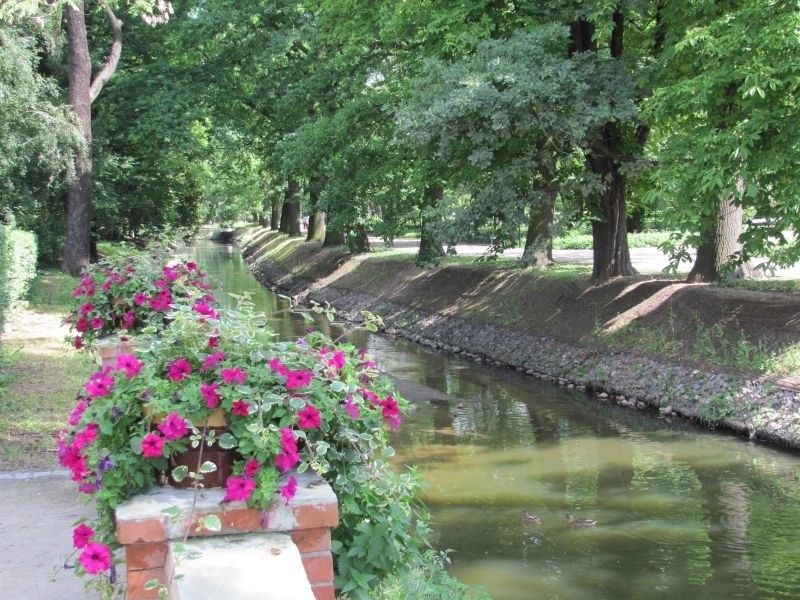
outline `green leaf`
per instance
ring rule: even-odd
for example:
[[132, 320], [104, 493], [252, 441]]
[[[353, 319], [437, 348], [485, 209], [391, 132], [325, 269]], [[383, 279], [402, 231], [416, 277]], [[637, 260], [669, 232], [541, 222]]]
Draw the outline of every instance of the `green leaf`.
[[209, 473], [216, 472], [217, 468], [216, 464], [210, 461], [206, 461], [200, 465], [199, 472], [202, 473]]
[[387, 446], [382, 449], [382, 455], [387, 458], [391, 457], [395, 455], [395, 451], [394, 448]]
[[221, 531], [221, 522], [218, 516], [214, 515], [208, 515], [200, 519], [200, 527], [204, 528], [210, 531]]
[[336, 380], [331, 383], [330, 386], [331, 391], [335, 392], [339, 392], [343, 391], [347, 389], [347, 385], [344, 383], [340, 381]]
[[161, 585], [158, 579], [152, 579], [147, 581], [144, 585], [144, 589], [149, 591], [155, 589]]
[[183, 481], [188, 474], [188, 467], [184, 465], [180, 465], [172, 470], [171, 474], [173, 479], [177, 482]]
[[231, 433], [225, 432], [219, 439], [219, 444], [221, 448], [226, 449], [230, 449], [235, 447], [238, 445], [238, 441]]

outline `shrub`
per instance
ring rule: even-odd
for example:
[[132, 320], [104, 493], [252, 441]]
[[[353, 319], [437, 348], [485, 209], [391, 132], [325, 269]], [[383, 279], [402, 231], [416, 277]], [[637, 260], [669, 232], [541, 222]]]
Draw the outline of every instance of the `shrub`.
[[24, 300], [31, 282], [36, 274], [37, 245], [35, 235], [29, 232], [11, 229], [0, 224], [0, 332], [4, 325], [5, 317], [9, 312], [24, 307]]

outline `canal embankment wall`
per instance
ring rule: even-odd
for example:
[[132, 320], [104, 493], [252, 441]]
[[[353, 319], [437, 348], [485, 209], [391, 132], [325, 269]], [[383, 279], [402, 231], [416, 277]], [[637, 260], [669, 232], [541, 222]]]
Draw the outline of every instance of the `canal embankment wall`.
[[[762, 347], [767, 339], [775, 349], [800, 343], [800, 297], [792, 294], [766, 294], [684, 283], [662, 278], [617, 279], [599, 286], [576, 277], [543, 277], [532, 271], [454, 265], [424, 269], [416, 266], [412, 257], [400, 260], [382, 253], [352, 256], [340, 248], [322, 248], [319, 243], [294, 241], [279, 233], [260, 229], [241, 232], [243, 254], [259, 282], [303, 304], [316, 303], [333, 305], [339, 318], [358, 323], [366, 310], [383, 317], [383, 332], [473, 360], [511, 369], [636, 410], [652, 410], [655, 418], [690, 418], [735, 432], [754, 440], [800, 449], [800, 388], [793, 376], [771, 377], [710, 366], [702, 361], [704, 342], [712, 352], [714, 343], [696, 339], [698, 332], [716, 330], [720, 336], [740, 341], [728, 350]], [[641, 349], [641, 331], [657, 332], [658, 336], [644, 353]]]

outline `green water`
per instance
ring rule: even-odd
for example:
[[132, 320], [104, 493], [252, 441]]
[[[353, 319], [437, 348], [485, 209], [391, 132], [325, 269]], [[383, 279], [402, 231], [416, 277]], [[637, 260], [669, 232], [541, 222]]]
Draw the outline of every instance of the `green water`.
[[[684, 598], [800, 598], [800, 457], [638, 411], [615, 407], [500, 369], [487, 367], [384, 336], [358, 334], [353, 341], [369, 350], [384, 371], [396, 379], [416, 409], [394, 436], [399, 462], [419, 465], [428, 485], [425, 500], [432, 513], [437, 547], [452, 549], [453, 572], [460, 580], [485, 587], [494, 599], [557, 598], [561, 599]], [[223, 289], [237, 293], [250, 291], [262, 309], [272, 313], [282, 306], [278, 298], [262, 289], [249, 274], [238, 253], [203, 241], [186, 251], [220, 281]], [[275, 326], [285, 337], [302, 330], [302, 320], [283, 315]], [[576, 529], [568, 526], [565, 512], [598, 520], [596, 528]], [[523, 508], [541, 517], [541, 525], [524, 525], [520, 516]]]

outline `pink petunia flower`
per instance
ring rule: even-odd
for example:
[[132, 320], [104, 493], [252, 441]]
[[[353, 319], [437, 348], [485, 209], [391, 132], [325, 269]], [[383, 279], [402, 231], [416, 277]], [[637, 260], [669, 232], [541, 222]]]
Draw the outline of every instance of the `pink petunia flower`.
[[158, 428], [164, 436], [169, 441], [178, 439], [186, 435], [188, 428], [188, 424], [186, 420], [179, 416], [178, 412], [173, 412], [166, 417], [163, 423], [159, 424]]
[[106, 376], [104, 372], [97, 372], [91, 376], [89, 382], [84, 386], [91, 398], [101, 397], [109, 395], [114, 387], [115, 383], [114, 379]]
[[83, 523], [74, 529], [73, 534], [73, 544], [75, 548], [81, 549], [86, 547], [95, 533], [93, 529], [84, 523]]
[[355, 420], [359, 418], [360, 412], [359, 407], [355, 403], [352, 395], [348, 395], [345, 402], [344, 407], [345, 411], [347, 412], [351, 419]]
[[281, 429], [281, 437], [280, 443], [283, 451], [289, 453], [297, 451], [297, 442], [292, 429], [288, 427]]
[[77, 332], [82, 333], [88, 330], [89, 324], [86, 318], [82, 316], [77, 321], [75, 326]]
[[280, 487], [281, 494], [285, 499], [285, 505], [288, 506], [290, 502], [296, 494], [297, 488], [297, 481], [294, 476], [290, 476], [286, 484]]
[[76, 426], [79, 422], [82, 416], [89, 404], [88, 400], [80, 399], [76, 404], [73, 410], [70, 415], [68, 422], [70, 426]]
[[268, 362], [270, 368], [272, 372], [276, 372], [282, 375], [286, 375], [288, 369], [282, 364], [278, 358], [271, 358]]
[[136, 322], [136, 313], [133, 311], [128, 311], [123, 314], [122, 319], [122, 323], [125, 329], [130, 330], [135, 326]]
[[275, 466], [279, 471], [284, 472], [289, 470], [300, 461], [300, 456], [295, 452], [283, 452], [275, 456]]
[[90, 423], [83, 430], [76, 434], [74, 443], [74, 447], [80, 450], [93, 443], [97, 438], [98, 431], [99, 427], [97, 423]]
[[195, 303], [192, 309], [194, 311], [206, 318], [213, 319], [218, 319], [219, 317], [217, 312], [208, 304], [204, 302], [199, 301]]
[[213, 369], [217, 367], [220, 362], [226, 358], [226, 354], [223, 352], [217, 352], [212, 354], [205, 358], [200, 368], [201, 372], [202, 371]]
[[214, 408], [219, 405], [221, 398], [217, 391], [219, 384], [215, 382], [209, 383], [202, 382], [200, 385], [200, 392], [205, 401], [208, 408]]
[[257, 459], [250, 459], [246, 461], [244, 467], [243, 472], [246, 477], [252, 477], [257, 474], [260, 470], [261, 466]]
[[240, 385], [244, 384], [244, 382], [247, 376], [247, 373], [237, 368], [230, 369], [221, 369], [220, 374], [226, 383], [231, 384], [231, 383]]
[[189, 363], [185, 358], [180, 358], [170, 363], [167, 374], [169, 379], [175, 382], [179, 382], [190, 375], [192, 371], [191, 365]]
[[143, 292], [139, 292], [134, 295], [133, 301], [136, 306], [141, 306], [148, 302], [149, 298], [147, 293]]
[[79, 312], [84, 315], [88, 315], [90, 313], [94, 310], [94, 305], [90, 302], [86, 302], [80, 307]]
[[124, 370], [125, 372], [126, 378], [130, 379], [135, 376], [138, 375], [144, 365], [144, 363], [134, 356], [126, 354], [122, 354], [118, 356], [115, 366], [115, 370]]
[[141, 449], [144, 457], [160, 457], [163, 452], [164, 438], [155, 433], [151, 432], [144, 437], [141, 442]]
[[82, 338], [79, 334], [74, 337], [74, 347], [79, 350], [83, 347], [83, 343]]
[[320, 427], [321, 419], [320, 413], [312, 404], [308, 403], [298, 413], [298, 425], [303, 429], [312, 429]]
[[313, 374], [310, 370], [300, 370], [296, 371], [289, 370], [285, 373], [286, 379], [285, 385], [287, 390], [291, 390], [308, 386], [312, 380]]
[[255, 481], [247, 477], [239, 477], [233, 476], [226, 479], [226, 493], [223, 501], [227, 502], [240, 501], [247, 501], [255, 488]]
[[239, 399], [232, 403], [232, 413], [239, 416], [247, 417], [249, 414], [249, 410], [250, 406], [248, 402], [243, 399]]
[[93, 329], [100, 329], [103, 327], [104, 323], [102, 319], [98, 317], [95, 317], [91, 319], [90, 324]]
[[218, 330], [215, 330], [214, 335], [210, 336], [208, 340], [208, 347], [212, 349], [218, 347], [219, 345], [219, 334]]
[[83, 567], [87, 574], [93, 575], [108, 569], [111, 567], [111, 553], [108, 547], [100, 543], [88, 542], [79, 557], [79, 561]]

